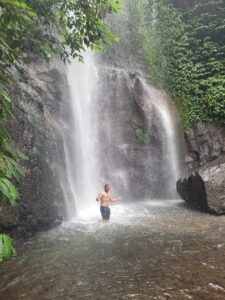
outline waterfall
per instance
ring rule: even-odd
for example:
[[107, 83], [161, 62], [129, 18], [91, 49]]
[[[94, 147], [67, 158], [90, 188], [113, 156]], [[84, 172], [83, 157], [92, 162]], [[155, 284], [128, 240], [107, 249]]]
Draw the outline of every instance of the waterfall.
[[179, 153], [178, 129], [176, 128], [177, 124], [176, 125], [177, 118], [176, 113], [173, 106], [168, 104], [172, 101], [168, 99], [166, 94], [159, 90], [151, 86], [145, 85], [149, 93], [149, 97], [152, 101], [156, 107], [160, 115], [160, 118], [162, 123], [163, 129], [166, 133], [164, 144], [164, 156], [166, 156], [169, 163], [170, 177], [168, 173], [169, 188], [169, 192], [172, 196], [176, 196], [176, 183], [177, 179], [181, 177], [181, 171]]
[[84, 56], [84, 63], [74, 60], [68, 68], [68, 78], [70, 90], [71, 111], [70, 113], [71, 119], [69, 133], [65, 139], [64, 143], [67, 162], [67, 176], [70, 192], [69, 197], [72, 199], [68, 199], [68, 195], [66, 195], [67, 200], [68, 212], [69, 218], [73, 218], [75, 215], [79, 215], [84, 210], [93, 206], [97, 192], [99, 191], [99, 167], [97, 161], [97, 155], [96, 122], [94, 98], [97, 79], [97, 71], [93, 62], [93, 58], [91, 53], [86, 53]]
[[[70, 89], [71, 111], [71, 121], [64, 143], [67, 160], [67, 178], [69, 191], [64, 191], [67, 202], [69, 218], [82, 215], [85, 210], [89, 214], [97, 210], [95, 198], [98, 192], [103, 189], [103, 185], [107, 183], [111, 184], [113, 196], [121, 195], [124, 202], [163, 199], [173, 199], [177, 198], [176, 189], [176, 181], [180, 175], [179, 155], [180, 151], [177, 140], [179, 121], [175, 107], [165, 93], [155, 87], [147, 73], [142, 56], [141, 51], [133, 51], [132, 56], [124, 60], [120, 56], [113, 57], [110, 52], [104, 58], [95, 56], [88, 52], [84, 58], [84, 63], [74, 62], [69, 66], [68, 77]], [[121, 52], [123, 57], [127, 50], [123, 48]]]
[[[96, 100], [96, 105], [100, 111], [99, 124], [97, 129], [99, 138], [105, 142], [99, 143], [98, 152], [101, 156], [101, 160], [99, 164], [101, 175], [104, 175], [106, 180], [110, 182], [115, 192], [122, 195], [128, 201], [138, 201], [145, 199], [174, 199], [176, 196], [176, 180], [180, 177], [179, 154], [179, 146], [176, 139], [177, 133], [177, 115], [170, 99], [161, 91], [154, 87], [151, 81], [136, 72], [125, 68], [111, 67], [106, 64], [99, 66], [98, 96]], [[138, 139], [137, 132], [141, 132], [147, 143]]]

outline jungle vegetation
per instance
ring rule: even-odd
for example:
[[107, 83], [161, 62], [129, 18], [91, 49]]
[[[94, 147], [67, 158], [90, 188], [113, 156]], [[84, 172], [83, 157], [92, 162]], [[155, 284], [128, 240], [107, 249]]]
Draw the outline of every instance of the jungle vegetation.
[[133, 0], [129, 2], [129, 7], [136, 33], [139, 37], [144, 51], [145, 59], [150, 74], [157, 85], [165, 90], [171, 95], [182, 114], [185, 127], [190, 126], [194, 121], [201, 120], [206, 120], [219, 122], [225, 124], [225, 0]]

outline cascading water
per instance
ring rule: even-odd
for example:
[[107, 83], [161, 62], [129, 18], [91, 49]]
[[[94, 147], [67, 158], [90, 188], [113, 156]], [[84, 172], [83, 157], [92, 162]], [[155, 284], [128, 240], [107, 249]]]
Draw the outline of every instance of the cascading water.
[[71, 115], [72, 119], [70, 133], [67, 137], [67, 141], [65, 141], [65, 151], [67, 159], [67, 173], [71, 197], [68, 212], [69, 218], [79, 215], [86, 209], [91, 207], [96, 196], [96, 194], [99, 188], [99, 167], [97, 161], [96, 121], [94, 97], [97, 79], [97, 71], [94, 65], [92, 55], [88, 52], [84, 57], [84, 63], [82, 63], [75, 61], [69, 66], [68, 77], [70, 90], [71, 108]]
[[150, 81], [134, 71], [124, 68], [111, 67], [104, 64], [99, 67], [99, 78], [97, 104], [99, 117], [98, 136], [101, 141], [98, 152], [100, 153], [102, 158], [99, 164], [101, 172], [113, 186], [117, 193], [123, 195], [127, 201], [145, 199], [174, 199], [176, 196], [175, 186], [179, 175], [179, 165], [178, 152], [176, 140], [176, 130], [175, 123], [172, 118], [173, 108], [169, 106], [168, 101], [164, 93], [154, 87]]
[[[175, 183], [179, 175], [179, 164], [175, 140], [176, 131], [171, 117], [168, 103], [165, 95], [155, 88], [139, 75], [131, 73], [125, 69], [112, 68], [101, 64], [96, 67], [89, 53], [84, 64], [75, 62], [70, 66], [68, 75], [71, 92], [73, 124], [71, 131], [73, 137], [69, 144], [71, 148], [70, 152], [66, 149], [67, 157], [68, 181], [72, 192], [71, 196], [77, 211], [70, 212], [70, 216], [78, 215], [86, 208], [89, 212], [95, 204], [94, 200], [97, 193], [104, 183], [110, 182], [116, 194], [121, 194], [126, 201], [133, 200], [175, 198]], [[140, 142], [136, 134], [138, 129], [143, 131], [149, 140], [148, 145]]]
[[179, 142], [177, 138], [177, 131], [176, 124], [173, 119], [174, 116], [176, 121], [176, 115], [174, 115], [174, 109], [172, 105], [169, 106], [169, 101], [165, 93], [151, 86], [145, 86], [149, 93], [149, 97], [152, 101], [153, 104], [157, 109], [159, 113], [161, 122], [162, 122], [163, 129], [166, 133], [163, 152], [166, 159], [169, 163], [169, 170], [170, 176], [168, 173], [169, 191], [169, 195], [176, 196], [176, 183], [177, 179], [181, 177], [181, 171], [179, 157], [179, 150], [178, 148]]
[[[73, 204], [69, 205], [69, 218], [80, 214], [85, 210], [96, 210], [95, 196], [107, 181], [112, 186], [113, 194], [121, 195], [125, 201], [137, 201], [153, 199], [176, 199], [176, 181], [180, 175], [178, 144], [176, 140], [176, 134], [177, 116], [174, 108], [170, 101], [163, 92], [155, 88], [152, 82], [148, 77], [140, 51], [132, 51], [132, 57], [124, 59], [124, 54], [130, 50], [122, 48], [120, 57], [118, 50], [116, 58], [109, 55], [103, 59], [87, 53], [84, 59], [84, 64], [75, 61], [70, 65], [68, 77], [71, 93], [72, 119], [70, 133], [65, 141], [65, 151], [67, 155], [67, 175], [71, 192], [67, 199]], [[117, 23], [124, 21], [120, 16]], [[127, 23], [127, 15], [124, 19]]]

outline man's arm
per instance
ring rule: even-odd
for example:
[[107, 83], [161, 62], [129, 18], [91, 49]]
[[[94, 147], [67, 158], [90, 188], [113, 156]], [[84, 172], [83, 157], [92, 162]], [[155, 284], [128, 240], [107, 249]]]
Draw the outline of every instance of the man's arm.
[[111, 195], [110, 198], [111, 203], [112, 202], [116, 202], [121, 200], [121, 197], [115, 198], [114, 199]]
[[102, 193], [101, 192], [97, 195], [96, 200], [96, 201], [100, 201], [102, 197]]

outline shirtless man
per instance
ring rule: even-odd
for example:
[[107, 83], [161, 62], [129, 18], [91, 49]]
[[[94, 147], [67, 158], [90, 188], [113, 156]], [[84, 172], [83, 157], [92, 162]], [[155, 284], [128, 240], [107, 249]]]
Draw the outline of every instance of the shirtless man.
[[107, 222], [110, 218], [110, 210], [109, 206], [110, 202], [116, 202], [120, 200], [120, 197], [116, 199], [113, 198], [110, 192], [110, 187], [107, 183], [104, 187], [104, 191], [103, 191], [96, 197], [96, 201], [100, 201], [100, 210], [102, 217], [102, 221], [103, 223]]

